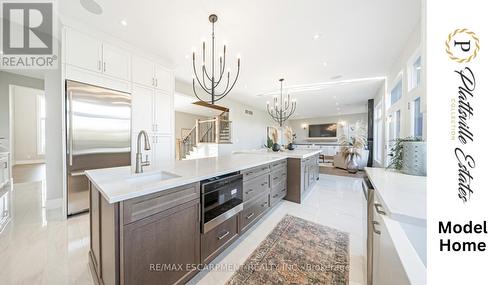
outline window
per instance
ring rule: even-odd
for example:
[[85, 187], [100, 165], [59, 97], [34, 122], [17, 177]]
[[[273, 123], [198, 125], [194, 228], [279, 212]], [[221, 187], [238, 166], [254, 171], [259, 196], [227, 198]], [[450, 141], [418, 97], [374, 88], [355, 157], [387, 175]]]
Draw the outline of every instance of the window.
[[412, 108], [412, 113], [413, 123], [412, 121], [413, 129], [413, 136], [416, 137], [422, 137], [423, 135], [423, 114], [421, 110], [421, 101], [420, 97], [419, 97], [414, 100], [413, 99]]
[[401, 128], [401, 111], [397, 110], [389, 116], [389, 141], [391, 142], [398, 138], [400, 138]]
[[39, 155], [43, 155], [45, 154], [46, 146], [45, 141], [46, 143], [46, 136], [45, 132], [46, 126], [46, 118], [45, 99], [44, 94], [39, 94], [41, 95], [37, 95], [37, 151]]
[[401, 77], [391, 91], [390, 96], [390, 106], [394, 105], [400, 99], [401, 99], [403, 91], [402, 88], [402, 80]]
[[374, 115], [374, 157], [376, 161], [380, 163], [382, 160], [382, 155], [383, 149], [382, 147], [384, 143], [383, 134], [383, 125], [382, 108], [382, 104], [380, 103], [379, 102], [375, 108]]
[[421, 71], [422, 67], [421, 62], [421, 57], [422, 56], [418, 55], [412, 58], [408, 65], [408, 91], [410, 91], [420, 86], [421, 78]]

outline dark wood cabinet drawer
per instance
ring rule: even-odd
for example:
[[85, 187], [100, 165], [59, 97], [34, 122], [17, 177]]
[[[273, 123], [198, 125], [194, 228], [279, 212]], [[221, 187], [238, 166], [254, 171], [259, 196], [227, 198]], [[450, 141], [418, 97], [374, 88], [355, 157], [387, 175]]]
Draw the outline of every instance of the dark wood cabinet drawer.
[[246, 181], [262, 175], [268, 174], [270, 171], [270, 166], [268, 163], [267, 165], [263, 165], [258, 167], [256, 167], [241, 171], [241, 172], [243, 175], [243, 181]]
[[287, 190], [286, 183], [282, 184], [279, 184], [279, 187], [274, 187], [271, 192], [270, 197], [270, 206], [272, 207], [278, 202], [286, 196], [287, 192]]
[[186, 185], [171, 189], [149, 195], [128, 200], [123, 202], [123, 218], [124, 224], [128, 224], [155, 214], [182, 204], [199, 198], [200, 194], [199, 183], [195, 183]]
[[238, 215], [236, 215], [201, 236], [201, 254], [203, 263], [207, 263], [217, 256], [220, 252], [226, 248], [237, 236], [238, 230]]
[[284, 159], [276, 162], [271, 163], [271, 171], [275, 171], [274, 170], [282, 167], [286, 167], [287, 163], [287, 161], [288, 160]]
[[285, 168], [281, 168], [271, 172], [270, 180], [271, 186], [272, 187], [274, 187], [279, 184], [282, 183], [283, 180], [286, 180], [287, 173], [287, 169]]
[[260, 194], [269, 189], [269, 176], [268, 174], [264, 174], [251, 180], [245, 181], [243, 184], [243, 201], [248, 201], [254, 197], [258, 196]]
[[253, 200], [245, 203], [243, 211], [241, 212], [240, 227], [240, 231], [244, 231], [249, 225], [263, 214], [269, 207], [269, 193], [267, 192], [261, 195]]
[[[122, 271], [123, 277], [122, 282], [104, 284], [185, 284], [196, 272], [195, 267], [200, 261], [200, 239], [199, 200], [194, 200], [133, 223], [123, 226], [123, 244]], [[151, 271], [151, 264], [169, 264], [178, 266], [179, 270]]]

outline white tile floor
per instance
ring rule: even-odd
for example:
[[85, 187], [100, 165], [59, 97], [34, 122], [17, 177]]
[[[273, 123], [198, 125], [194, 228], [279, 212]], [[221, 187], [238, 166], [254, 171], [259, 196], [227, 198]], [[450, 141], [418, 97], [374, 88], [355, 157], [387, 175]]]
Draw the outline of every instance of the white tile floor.
[[[14, 184], [12, 195], [12, 208], [13, 218], [0, 235], [0, 284], [93, 284], [87, 263], [89, 244], [89, 232], [88, 215], [81, 215], [67, 220], [62, 219], [59, 211], [46, 211], [43, 201], [45, 190], [44, 182]], [[265, 215], [263, 219], [216, 259], [214, 263], [234, 266], [241, 265], [259, 244], [271, 231], [284, 215], [290, 214], [350, 233], [350, 252], [351, 262], [350, 285], [364, 285], [364, 249], [362, 209], [364, 196], [361, 191], [361, 180], [353, 178], [327, 175], [320, 175], [320, 179], [302, 205], [284, 201]], [[223, 284], [234, 272], [227, 269], [204, 271], [197, 275], [189, 284]]]

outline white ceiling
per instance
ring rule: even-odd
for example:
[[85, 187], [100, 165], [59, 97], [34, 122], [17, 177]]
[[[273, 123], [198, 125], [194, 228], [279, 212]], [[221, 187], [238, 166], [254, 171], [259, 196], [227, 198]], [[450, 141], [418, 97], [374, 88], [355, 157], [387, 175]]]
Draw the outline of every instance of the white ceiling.
[[[347, 79], [384, 76], [395, 62], [403, 48], [411, 32], [416, 28], [420, 18], [420, 1], [416, 0], [308, 0], [256, 0], [252, 1], [236, 0], [153, 0], [127, 1], [126, 5], [122, 0], [95, 0], [103, 7], [102, 15], [94, 15], [85, 10], [78, 1], [59, 1], [59, 8], [62, 15], [78, 20], [164, 58], [175, 70], [177, 79], [189, 83], [192, 77], [191, 53], [194, 46], [198, 52], [196, 57], [200, 59], [201, 39], [210, 39], [211, 26], [208, 20], [208, 14], [215, 13], [220, 17], [216, 27], [217, 50], [221, 50], [223, 42], [228, 43], [228, 62], [234, 72], [236, 68], [236, 56], [241, 54], [241, 76], [230, 98], [264, 110], [266, 99], [256, 95], [278, 88], [278, 78], [285, 77], [287, 85], [298, 85], [329, 81], [341, 74], [341, 80]], [[328, 106], [330, 95], [337, 93], [342, 104], [346, 105], [372, 97], [376, 89], [373, 84], [357, 83], [347, 87], [332, 88], [317, 93], [297, 94], [300, 117], [310, 114]], [[119, 23], [125, 19], [127, 23], [126, 28]], [[313, 39], [316, 34], [321, 35], [317, 40]]]

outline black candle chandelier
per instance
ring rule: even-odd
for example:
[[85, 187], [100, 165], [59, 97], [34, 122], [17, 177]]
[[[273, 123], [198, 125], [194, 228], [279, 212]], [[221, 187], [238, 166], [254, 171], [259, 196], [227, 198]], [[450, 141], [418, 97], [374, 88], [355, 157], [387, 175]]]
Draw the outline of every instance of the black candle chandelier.
[[284, 101], [283, 96], [283, 83], [284, 79], [279, 79], [281, 85], [280, 92], [280, 99], [278, 102], [278, 97], [274, 96], [273, 102], [273, 106], [271, 108], [269, 102], [267, 102], [267, 110], [269, 114], [275, 121], [279, 123], [280, 127], [282, 127], [284, 122], [289, 119], [291, 115], [295, 112], [296, 108], [296, 100], [290, 98], [290, 94], [288, 94]]
[[[219, 85], [224, 86], [223, 79], [226, 68], [226, 44], [223, 48], [223, 54], [219, 58], [219, 69], [216, 73], [215, 66], [216, 65], [215, 58], [215, 40], [214, 25], [218, 18], [215, 14], [209, 15], [209, 20], [212, 24], [212, 34], [211, 67], [210, 65], [211, 74], [208, 73], [205, 58], [205, 40], [203, 43], [203, 48], [201, 74], [201, 79], [198, 74], [195, 62], [195, 52], [193, 51], [192, 59], [193, 61], [193, 69], [194, 71], [192, 85], [195, 96], [201, 101], [213, 104], [228, 95], [235, 85], [235, 84], [238, 79], [240, 71], [240, 59], [238, 56], [237, 65], [237, 72], [234, 80], [231, 84], [230, 75], [230, 70], [227, 71], [227, 82], [223, 91], [218, 93], [216, 90]], [[201, 89], [211, 97], [210, 101], [206, 101], [200, 98], [196, 91], [196, 81], [201, 88]]]

